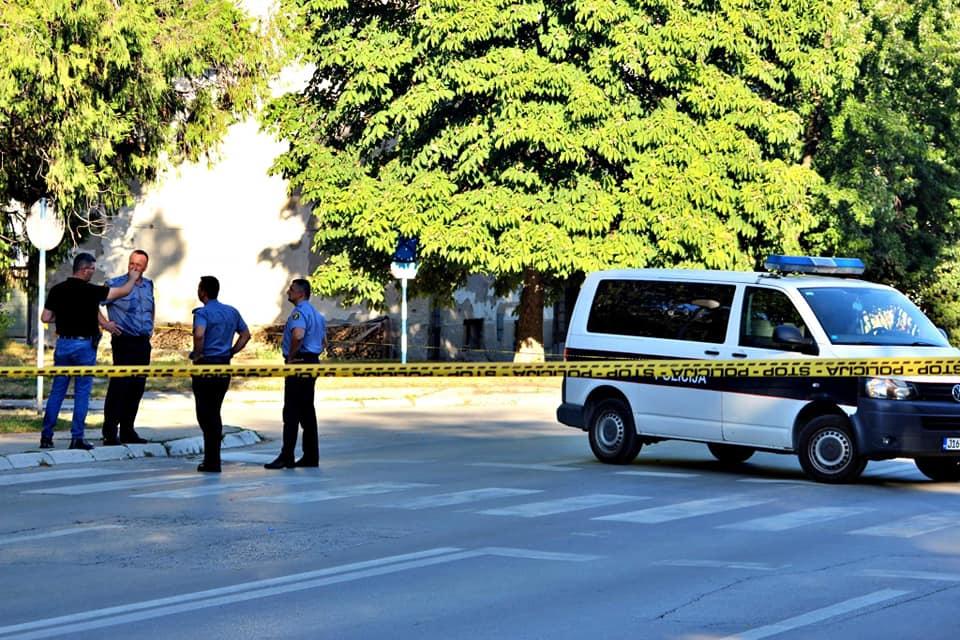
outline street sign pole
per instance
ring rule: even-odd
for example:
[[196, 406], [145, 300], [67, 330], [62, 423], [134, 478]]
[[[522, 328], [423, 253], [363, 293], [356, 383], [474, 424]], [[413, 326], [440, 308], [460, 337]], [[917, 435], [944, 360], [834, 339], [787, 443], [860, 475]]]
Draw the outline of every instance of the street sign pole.
[[407, 364], [407, 297], [408, 281], [416, 277], [418, 266], [416, 262], [393, 262], [391, 265], [391, 274], [401, 282], [401, 364]]
[[[37, 367], [41, 369], [44, 365], [44, 326], [41, 316], [44, 308], [46, 281], [46, 251], [54, 249], [61, 241], [64, 231], [63, 221], [55, 213], [53, 207], [46, 198], [41, 198], [31, 207], [31, 211], [26, 221], [26, 229], [28, 237], [33, 245], [39, 249], [38, 266], [37, 327]], [[43, 411], [43, 376], [37, 376], [37, 412]]]

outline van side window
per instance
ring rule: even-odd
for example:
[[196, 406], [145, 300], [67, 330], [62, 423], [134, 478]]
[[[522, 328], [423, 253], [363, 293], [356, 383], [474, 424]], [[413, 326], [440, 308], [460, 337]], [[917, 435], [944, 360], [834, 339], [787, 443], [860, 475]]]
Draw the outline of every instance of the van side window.
[[724, 343], [731, 308], [736, 286], [709, 283], [630, 280], [603, 280], [598, 283], [587, 325], [587, 332], [716, 343]]
[[774, 328], [780, 325], [791, 325], [797, 327], [804, 336], [809, 335], [799, 313], [794, 305], [784, 293], [778, 290], [754, 287], [747, 287], [745, 294], [740, 333], [740, 345], [763, 348], [775, 348], [772, 337]]

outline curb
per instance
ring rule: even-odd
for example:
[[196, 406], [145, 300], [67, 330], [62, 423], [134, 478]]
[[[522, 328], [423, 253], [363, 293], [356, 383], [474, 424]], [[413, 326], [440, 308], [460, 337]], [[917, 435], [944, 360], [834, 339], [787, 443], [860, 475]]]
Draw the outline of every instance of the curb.
[[[64, 449], [51, 451], [21, 453], [0, 455], [0, 471], [48, 466], [156, 457], [179, 457], [203, 453], [203, 438], [199, 436], [160, 442], [102, 447], [97, 447], [89, 451]], [[225, 449], [247, 446], [261, 442], [263, 438], [253, 430], [241, 430], [223, 435], [221, 447]]]

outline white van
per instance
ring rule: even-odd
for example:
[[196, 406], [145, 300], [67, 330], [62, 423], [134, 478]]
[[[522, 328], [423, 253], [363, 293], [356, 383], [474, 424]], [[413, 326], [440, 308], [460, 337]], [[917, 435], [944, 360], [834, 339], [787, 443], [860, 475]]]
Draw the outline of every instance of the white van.
[[[908, 456], [928, 478], [943, 481], [960, 481], [960, 377], [800, 378], [796, 377], [588, 378], [566, 376], [557, 417], [561, 423], [587, 431], [594, 455], [605, 463], [626, 464], [634, 460], [643, 445], [670, 439], [704, 442], [719, 461], [739, 464], [758, 451], [796, 453], [807, 476], [822, 482], [848, 482], [858, 477], [868, 461]], [[854, 259], [771, 256], [766, 265], [769, 273], [646, 269], [597, 272], [587, 275], [569, 322], [565, 356], [569, 360], [600, 359], [740, 359], [911, 357], [952, 357], [960, 355], [926, 316], [902, 294], [891, 287], [837, 275], [862, 274], [863, 264]]]

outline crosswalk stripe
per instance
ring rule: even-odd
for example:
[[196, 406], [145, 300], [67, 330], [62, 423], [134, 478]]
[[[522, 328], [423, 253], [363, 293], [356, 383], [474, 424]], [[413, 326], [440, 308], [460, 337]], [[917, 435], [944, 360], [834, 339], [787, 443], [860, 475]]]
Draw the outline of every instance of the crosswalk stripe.
[[109, 524], [107, 525], [96, 525], [70, 528], [40, 533], [11, 536], [4, 536], [0, 537], [0, 545], [13, 544], [20, 542], [60, 537], [94, 531], [112, 529], [121, 529], [123, 525]]
[[136, 494], [130, 497], [140, 498], [188, 499], [227, 493], [247, 491], [272, 486], [290, 486], [309, 483], [316, 484], [324, 479], [316, 477], [275, 477], [269, 479], [228, 482], [220, 484], [203, 485], [178, 489]]
[[803, 509], [777, 515], [753, 519], [731, 524], [721, 525], [715, 528], [748, 531], [783, 531], [799, 527], [874, 511], [876, 509], [856, 507], [820, 507]]
[[900, 579], [909, 579], [929, 581], [956, 582], [960, 582], [960, 574], [955, 574], [934, 572], [914, 571], [886, 570], [864, 570], [860, 574], [868, 577]]
[[413, 510], [460, 505], [485, 500], [526, 495], [538, 493], [542, 493], [542, 490], [535, 490], [500, 488], [484, 488], [482, 489], [460, 491], [421, 497], [395, 503], [387, 506], [393, 508]]
[[624, 503], [630, 501], [649, 499], [643, 496], [636, 496], [609, 494], [590, 494], [554, 500], [523, 504], [504, 508], [485, 510], [478, 512], [485, 515], [525, 517], [529, 518], [538, 517]]
[[31, 490], [22, 492], [28, 494], [81, 495], [113, 491], [179, 482], [191, 479], [198, 480], [198, 474], [177, 474], [148, 478], [140, 478], [136, 479], [82, 484]]
[[487, 462], [474, 462], [468, 466], [483, 467], [487, 467], [513, 469], [520, 469], [540, 471], [565, 472], [579, 471], [582, 469], [575, 467], [568, 467], [549, 464], [527, 463], [509, 463]]
[[954, 511], [947, 511], [934, 514], [924, 514], [869, 527], [850, 531], [849, 534], [891, 537], [910, 538], [947, 528], [960, 526], [960, 512]]
[[740, 496], [730, 496], [728, 497], [697, 500], [611, 515], [592, 518], [601, 521], [614, 521], [645, 524], [656, 524], [676, 520], [734, 510], [758, 505], [770, 502], [770, 499], [757, 499]]
[[615, 472], [616, 475], [637, 476], [661, 477], [690, 478], [694, 478], [699, 477], [699, 474], [690, 473], [674, 472], [646, 471], [623, 471]]
[[0, 486], [7, 486], [45, 482], [50, 482], [62, 480], [106, 476], [112, 475], [149, 472], [147, 469], [125, 470], [95, 469], [78, 469], [62, 469], [42, 471], [31, 471], [27, 473], [8, 475], [0, 475]]
[[244, 499], [248, 501], [252, 501], [282, 504], [293, 504], [324, 501], [368, 495], [383, 494], [406, 489], [436, 486], [432, 484], [383, 482], [346, 487], [308, 491], [272, 496], [262, 496]]

